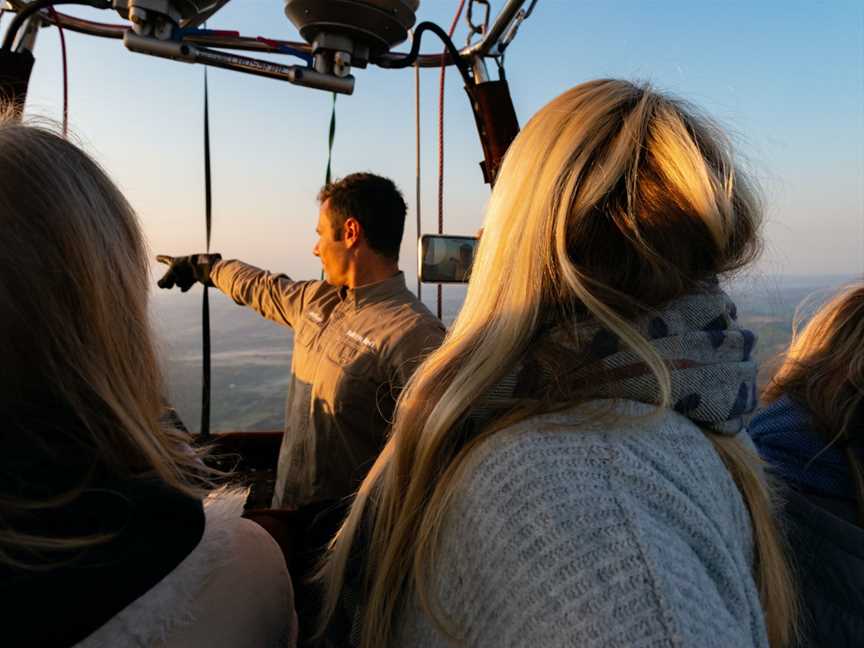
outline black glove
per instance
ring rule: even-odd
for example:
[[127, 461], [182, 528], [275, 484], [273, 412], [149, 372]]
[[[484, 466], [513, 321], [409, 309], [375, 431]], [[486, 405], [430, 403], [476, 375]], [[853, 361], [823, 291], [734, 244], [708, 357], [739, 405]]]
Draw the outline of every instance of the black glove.
[[221, 259], [221, 254], [196, 254], [188, 256], [174, 257], [163, 255], [156, 256], [158, 261], [170, 266], [168, 270], [158, 282], [159, 288], [170, 289], [177, 285], [184, 292], [188, 291], [197, 281], [207, 286], [214, 286], [210, 280], [210, 272], [213, 264]]

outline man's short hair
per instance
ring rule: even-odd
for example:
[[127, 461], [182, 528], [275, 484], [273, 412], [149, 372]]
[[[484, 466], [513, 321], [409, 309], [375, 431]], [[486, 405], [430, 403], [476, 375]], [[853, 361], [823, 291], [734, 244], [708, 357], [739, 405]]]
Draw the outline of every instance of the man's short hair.
[[401, 193], [392, 180], [369, 173], [362, 172], [351, 174], [324, 186], [318, 194], [319, 205], [328, 200], [329, 213], [334, 227], [340, 229], [349, 217], [355, 218], [360, 224], [369, 247], [378, 254], [391, 260], [398, 261], [407, 208]]

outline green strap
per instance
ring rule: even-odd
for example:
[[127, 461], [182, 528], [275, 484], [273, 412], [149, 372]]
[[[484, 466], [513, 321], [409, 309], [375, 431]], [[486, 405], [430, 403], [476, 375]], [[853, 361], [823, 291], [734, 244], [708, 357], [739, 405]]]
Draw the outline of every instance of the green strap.
[[337, 94], [335, 91], [332, 96], [332, 109], [329, 129], [328, 152], [327, 164], [325, 176], [325, 184], [330, 185], [332, 178], [331, 173], [332, 151], [335, 138], [336, 122], [336, 106]]

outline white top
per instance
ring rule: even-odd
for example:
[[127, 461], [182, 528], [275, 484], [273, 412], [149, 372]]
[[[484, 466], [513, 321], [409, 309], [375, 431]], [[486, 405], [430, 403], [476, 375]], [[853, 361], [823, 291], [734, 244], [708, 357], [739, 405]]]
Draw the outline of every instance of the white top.
[[197, 547], [165, 578], [74, 648], [130, 648], [134, 647], [185, 648], [201, 647], [214, 648], [292, 648], [296, 643], [297, 624], [291, 583], [281, 551], [269, 534], [258, 524], [240, 517], [246, 492], [213, 494], [205, 500], [206, 529]]

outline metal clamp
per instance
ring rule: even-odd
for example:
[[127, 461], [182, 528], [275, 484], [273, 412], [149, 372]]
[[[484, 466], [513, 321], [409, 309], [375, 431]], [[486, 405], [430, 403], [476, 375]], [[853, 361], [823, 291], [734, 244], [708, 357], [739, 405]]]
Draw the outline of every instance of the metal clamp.
[[495, 56], [499, 54], [498, 49], [499, 41], [506, 33], [524, 4], [526, 0], [508, 0], [497, 15], [495, 20], [479, 42], [461, 51], [462, 58], [469, 58], [475, 56]]
[[[490, 16], [490, 4], [488, 0], [470, 0], [467, 10], [466, 17], [466, 21], [469, 27], [469, 31], [466, 40], [466, 46], [471, 46], [475, 36], [484, 36], [488, 31]], [[475, 5], [481, 5], [485, 8], [483, 20], [481, 23], [474, 23], [474, 13]]]
[[533, 0], [527, 9], [520, 9], [504, 34], [499, 41], [495, 49], [498, 56], [502, 56], [505, 50], [515, 37], [522, 22], [530, 16], [535, 7], [537, 0]]

